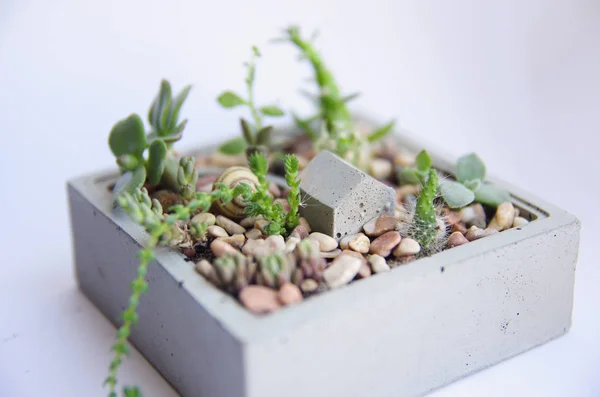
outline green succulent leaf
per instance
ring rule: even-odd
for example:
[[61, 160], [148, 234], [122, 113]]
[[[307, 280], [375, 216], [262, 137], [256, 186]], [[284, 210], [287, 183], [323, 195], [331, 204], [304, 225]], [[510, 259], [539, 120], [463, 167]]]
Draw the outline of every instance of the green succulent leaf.
[[482, 181], [480, 180], [470, 180], [466, 181], [462, 181], [461, 183], [466, 187], [472, 191], [475, 191], [479, 189], [482, 183]]
[[142, 394], [139, 388], [137, 387], [125, 387], [123, 390], [125, 397], [142, 397]]
[[150, 184], [155, 185], [159, 182], [162, 176], [165, 167], [165, 163], [167, 154], [167, 147], [164, 141], [157, 139], [152, 142], [149, 147], [148, 159], [147, 168], [147, 179]]
[[222, 107], [227, 108], [231, 108], [242, 105], [246, 103], [246, 101], [236, 94], [230, 91], [226, 91], [219, 96], [217, 100]]
[[342, 100], [344, 103], [348, 103], [348, 102], [352, 101], [357, 98], [362, 94], [358, 92], [346, 96], [342, 98]]
[[426, 150], [422, 150], [417, 156], [415, 162], [416, 168], [421, 172], [426, 173], [431, 168], [432, 164], [432, 160], [430, 156]]
[[282, 116], [285, 114], [283, 110], [276, 106], [265, 106], [260, 108], [261, 113], [265, 114], [264, 115], [276, 117]]
[[131, 171], [135, 169], [140, 164], [140, 160], [135, 156], [131, 154], [123, 154], [117, 158], [117, 163], [121, 169], [127, 171]]
[[159, 128], [164, 107], [167, 100], [171, 100], [172, 96], [170, 83], [166, 80], [162, 79], [160, 87], [159, 92], [154, 100], [150, 109], [149, 116], [149, 121], [152, 126], [156, 128]]
[[183, 88], [173, 100], [171, 110], [171, 114], [169, 120], [169, 125], [171, 129], [178, 121], [179, 114], [182, 106], [185, 101], [186, 100], [191, 89], [191, 85], [188, 85]]
[[257, 132], [256, 139], [256, 144], [258, 145], [262, 145], [269, 146], [269, 142], [271, 141], [271, 135], [273, 130], [273, 126], [266, 126], [259, 131]]
[[114, 202], [122, 193], [134, 194], [135, 191], [143, 186], [146, 180], [146, 169], [144, 165], [140, 165], [133, 171], [129, 171], [122, 174], [117, 181], [113, 189], [113, 198]]
[[368, 135], [367, 138], [368, 142], [374, 142], [383, 138], [391, 131], [395, 123], [395, 121], [393, 120], [387, 124], [377, 129]]
[[399, 181], [401, 185], [410, 184], [417, 184], [421, 183], [420, 173], [415, 169], [408, 167], [403, 167], [398, 169], [397, 176]]
[[472, 203], [475, 198], [475, 194], [470, 190], [466, 187], [460, 183], [453, 181], [445, 181], [440, 184], [440, 191], [442, 196], [450, 208], [460, 208]]
[[248, 146], [248, 144], [245, 139], [241, 137], [237, 137], [227, 141], [219, 147], [219, 151], [224, 154], [235, 155], [243, 152]]
[[158, 130], [158, 135], [162, 136], [170, 134], [171, 131], [169, 127], [169, 119], [171, 114], [172, 100], [169, 96], [164, 102], [160, 116], [160, 124]]
[[109, 135], [109, 146], [113, 154], [117, 157], [128, 154], [140, 159], [147, 145], [143, 122], [137, 114], [131, 114], [126, 118], [121, 120], [114, 125]]
[[456, 175], [459, 182], [477, 180], [484, 181], [486, 174], [486, 169], [485, 165], [481, 159], [474, 153], [470, 153], [459, 158], [457, 162]]
[[496, 207], [503, 203], [511, 200], [511, 196], [507, 191], [503, 189], [487, 183], [483, 183], [475, 192], [475, 200], [480, 203], [488, 205], [492, 207]]

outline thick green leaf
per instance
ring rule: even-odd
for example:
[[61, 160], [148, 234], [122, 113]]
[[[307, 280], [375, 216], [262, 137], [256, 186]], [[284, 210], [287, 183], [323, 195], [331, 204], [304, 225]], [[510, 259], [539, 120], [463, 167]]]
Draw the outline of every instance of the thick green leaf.
[[243, 136], [248, 144], [253, 144], [255, 143], [255, 139], [251, 131], [251, 127], [245, 119], [241, 118], [240, 121]]
[[227, 92], [222, 93], [217, 99], [220, 105], [226, 108], [232, 108], [246, 103], [240, 96], [230, 91], [225, 91]]
[[157, 132], [161, 136], [170, 135], [171, 131], [169, 127], [169, 120], [171, 112], [172, 102], [172, 98], [167, 98], [163, 104], [159, 122], [160, 124]]
[[470, 181], [477, 180], [484, 181], [486, 174], [486, 169], [485, 165], [481, 159], [474, 153], [470, 153], [459, 158], [457, 162], [456, 174], [457, 180], [461, 182], [466, 181]]
[[188, 85], [183, 88], [173, 100], [171, 110], [171, 114], [169, 120], [169, 127], [173, 127], [178, 121], [179, 114], [182, 106], [186, 99], [191, 89], [191, 85]]
[[424, 173], [427, 172], [431, 168], [432, 164], [432, 160], [430, 156], [426, 150], [422, 150], [417, 156], [415, 162], [415, 164], [418, 170]]
[[505, 190], [501, 188], [485, 183], [483, 183], [478, 190], [475, 191], [475, 200], [480, 203], [488, 205], [494, 207], [496, 207], [504, 202], [511, 201], [511, 197], [509, 193]]
[[283, 110], [276, 106], [264, 106], [266, 107], [261, 107], [260, 110], [264, 115], [276, 117], [282, 116], [285, 114]]
[[144, 151], [147, 145], [143, 122], [137, 114], [132, 114], [116, 123], [113, 127], [109, 135], [109, 146], [113, 154], [118, 157], [124, 154], [130, 154], [141, 160]]
[[133, 194], [136, 189], [141, 188], [144, 184], [146, 180], [146, 169], [144, 165], [140, 165], [133, 171], [129, 171], [122, 174], [117, 181], [113, 189], [113, 201], [123, 193], [126, 192]]
[[440, 191], [442, 196], [450, 208], [460, 208], [472, 203], [475, 198], [475, 194], [465, 186], [457, 182], [453, 181], [445, 181], [440, 184]]
[[224, 154], [235, 155], [243, 152], [248, 146], [248, 145], [245, 139], [241, 137], [238, 137], [227, 141], [219, 147], [219, 151]]
[[127, 171], [131, 171], [135, 169], [139, 164], [140, 166], [140, 160], [135, 156], [131, 154], [123, 154], [117, 158], [117, 163], [121, 169]]
[[401, 185], [410, 184], [421, 184], [420, 176], [417, 170], [409, 167], [399, 167], [397, 171], [397, 177]]
[[462, 184], [469, 189], [473, 191], [475, 191], [479, 189], [482, 183], [482, 181], [478, 179], [477, 180], [461, 181]]
[[147, 178], [149, 183], [153, 185], [157, 185], [162, 176], [164, 170], [167, 153], [167, 146], [163, 140], [157, 139], [152, 142], [149, 147], [147, 169]]
[[268, 146], [271, 140], [271, 135], [273, 130], [273, 126], [267, 126], [258, 131], [257, 133], [256, 144], [260, 145], [264, 145]]
[[139, 388], [137, 387], [125, 387], [123, 390], [125, 397], [142, 397], [142, 394]]
[[160, 87], [159, 92], [153, 102], [153, 104], [150, 110], [149, 117], [150, 124], [155, 128], [159, 128], [161, 118], [163, 111], [167, 98], [171, 100], [172, 96], [170, 83], [166, 80], [162, 79]]
[[395, 119], [387, 124], [377, 129], [368, 135], [367, 138], [368, 142], [374, 142], [383, 138], [391, 131], [394, 125], [395, 121]]

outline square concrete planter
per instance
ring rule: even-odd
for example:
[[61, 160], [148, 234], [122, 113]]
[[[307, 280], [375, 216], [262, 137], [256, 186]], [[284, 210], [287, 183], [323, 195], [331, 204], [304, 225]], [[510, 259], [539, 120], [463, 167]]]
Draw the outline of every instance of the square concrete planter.
[[[161, 248], [148, 273], [149, 289], [139, 305], [139, 323], [133, 330], [131, 341], [174, 387], [183, 396], [222, 397], [354, 397], [375, 396], [380, 397], [419, 396], [460, 378], [544, 343], [567, 332], [571, 324], [575, 267], [578, 253], [580, 224], [575, 217], [515, 187], [500, 183], [512, 193], [515, 205], [533, 221], [521, 228], [512, 229], [399, 267], [388, 273], [378, 275], [320, 295], [266, 316], [256, 316], [247, 311], [232, 298], [211, 285], [195, 272], [194, 266], [175, 250]], [[68, 185], [77, 279], [82, 290], [110, 321], [120, 325], [120, 314], [126, 305], [138, 262], [136, 254], [147, 238], [142, 228], [131, 221], [124, 212], [112, 210], [109, 187], [117, 175], [112, 171], [73, 179]], [[432, 153], [436, 167], [442, 170], [451, 170], [449, 161]], [[408, 147], [419, 151], [423, 145], [398, 137]]]

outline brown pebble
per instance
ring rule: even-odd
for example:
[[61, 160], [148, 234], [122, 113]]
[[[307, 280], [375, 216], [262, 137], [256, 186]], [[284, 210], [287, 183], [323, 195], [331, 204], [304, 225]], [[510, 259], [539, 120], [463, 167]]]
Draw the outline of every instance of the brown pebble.
[[392, 216], [385, 214], [383, 214], [377, 218], [366, 223], [363, 227], [364, 232], [369, 236], [373, 237], [377, 237], [387, 232], [395, 230], [398, 223], [398, 220]]
[[301, 240], [302, 240], [308, 237], [309, 235], [309, 233], [305, 227], [301, 225], [297, 225], [292, 231], [290, 235], [298, 238]]
[[452, 232], [459, 232], [463, 234], [464, 235], [467, 231], [468, 230], [465, 224], [461, 222], [452, 225]]
[[373, 240], [370, 246], [370, 253], [379, 255], [385, 258], [390, 255], [393, 249], [400, 244], [402, 239], [398, 231], [389, 231], [380, 236]]
[[254, 217], [247, 217], [243, 219], [239, 222], [240, 226], [244, 227], [245, 228], [250, 228], [254, 226], [256, 222], [257, 221], [263, 219], [263, 217], [261, 216], [258, 216]]
[[220, 226], [212, 225], [207, 228], [207, 231], [210, 236], [215, 237], [227, 237], [229, 236], [227, 232], [221, 227]]
[[251, 229], [245, 233], [246, 238], [249, 239], [254, 240], [259, 238], [262, 237], [262, 232], [259, 230], [254, 228], [252, 229]]
[[243, 288], [239, 294], [239, 298], [242, 304], [250, 311], [258, 314], [269, 313], [278, 310], [281, 306], [278, 291], [264, 286], [256, 285], [251, 285]]
[[445, 224], [452, 226], [460, 222], [461, 220], [461, 213], [457, 211], [447, 210], [443, 212]]
[[186, 257], [191, 258], [193, 258], [196, 254], [196, 252], [194, 248], [188, 247], [183, 249], [183, 253]]
[[245, 236], [242, 234], [234, 234], [234, 235], [226, 237], [218, 237], [217, 240], [220, 240], [225, 242], [229, 244], [233, 247], [239, 249], [241, 249], [244, 244], [245, 240]]
[[315, 291], [318, 287], [318, 283], [314, 279], [308, 278], [309, 279], [304, 279], [301, 283], [300, 287], [303, 292], [306, 293], [310, 293]]
[[210, 245], [210, 248], [213, 254], [217, 257], [221, 257], [226, 254], [232, 254], [239, 253], [239, 250], [238, 250], [226, 242], [216, 239], [218, 240], [214, 240]]
[[278, 297], [279, 295], [279, 301], [284, 305], [289, 305], [296, 304], [302, 301], [303, 299], [302, 293], [299, 287], [291, 283], [285, 283], [280, 287]]
[[364, 263], [363, 263], [357, 274], [358, 278], [366, 278], [371, 276], [371, 269], [368, 264]]
[[459, 246], [469, 242], [465, 236], [462, 233], [458, 232], [453, 232], [449, 237], [447, 243], [448, 248], [451, 248]]

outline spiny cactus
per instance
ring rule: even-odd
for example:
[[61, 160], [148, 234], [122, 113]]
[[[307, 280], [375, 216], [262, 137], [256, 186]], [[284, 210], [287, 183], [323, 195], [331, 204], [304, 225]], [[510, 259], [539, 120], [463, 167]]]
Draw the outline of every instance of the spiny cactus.
[[430, 169], [428, 173], [428, 178], [425, 183], [418, 196], [413, 220], [412, 237], [418, 241], [424, 251], [429, 251], [434, 245], [438, 237], [438, 227], [436, 219], [436, 212], [434, 202], [438, 187], [438, 177], [435, 169]]

